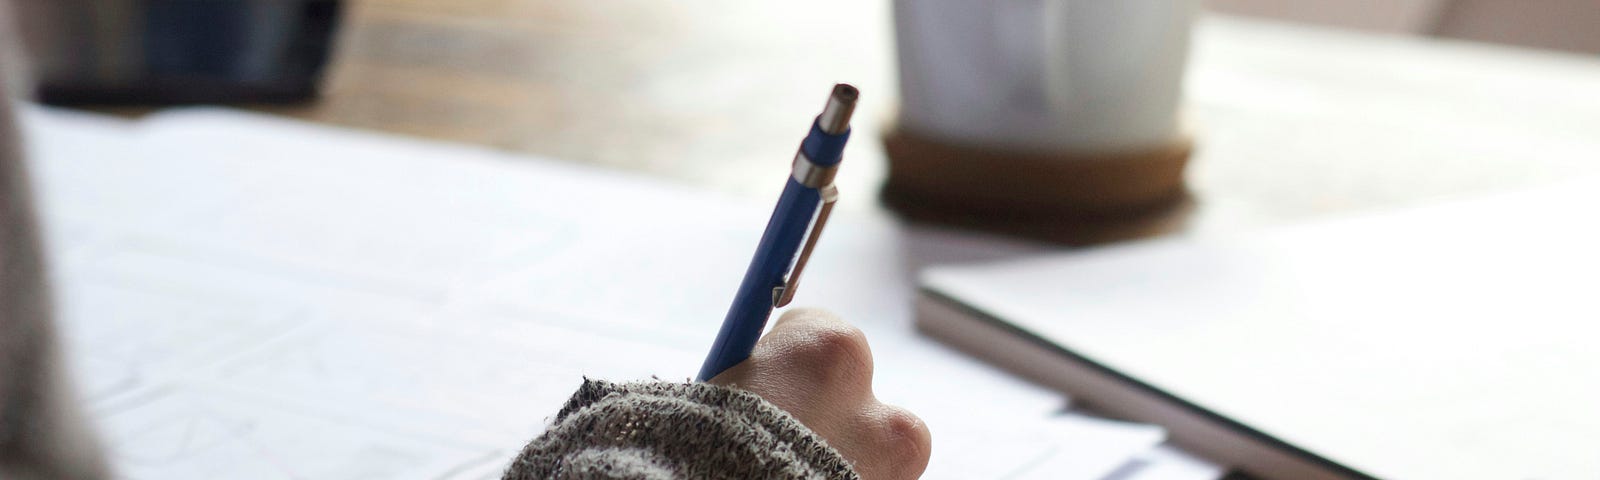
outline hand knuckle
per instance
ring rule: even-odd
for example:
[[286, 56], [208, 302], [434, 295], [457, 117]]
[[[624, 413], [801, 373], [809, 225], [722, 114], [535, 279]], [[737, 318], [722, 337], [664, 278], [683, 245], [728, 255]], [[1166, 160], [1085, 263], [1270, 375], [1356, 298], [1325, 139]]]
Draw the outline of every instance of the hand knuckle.
[[906, 478], [913, 478], [921, 473], [925, 468], [931, 453], [931, 435], [925, 423], [904, 408], [888, 406], [881, 418], [882, 424], [881, 431], [883, 435], [881, 448], [890, 453], [895, 460], [895, 470], [905, 474]]
[[862, 331], [855, 327], [847, 325], [838, 325], [818, 329], [812, 332], [802, 345], [800, 354], [805, 356], [819, 364], [859, 371], [867, 371], [871, 369], [870, 353], [865, 336]]

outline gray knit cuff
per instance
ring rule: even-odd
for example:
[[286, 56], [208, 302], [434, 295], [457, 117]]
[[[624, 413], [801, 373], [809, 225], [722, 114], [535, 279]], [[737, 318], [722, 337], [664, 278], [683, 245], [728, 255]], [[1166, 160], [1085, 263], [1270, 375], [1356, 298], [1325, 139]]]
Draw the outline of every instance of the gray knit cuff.
[[784, 411], [749, 392], [702, 383], [645, 382], [621, 384], [587, 379], [556, 417], [549, 430], [526, 447], [504, 475], [505, 480], [589, 478], [668, 479], [699, 478], [858, 479], [848, 462], [822, 439]]

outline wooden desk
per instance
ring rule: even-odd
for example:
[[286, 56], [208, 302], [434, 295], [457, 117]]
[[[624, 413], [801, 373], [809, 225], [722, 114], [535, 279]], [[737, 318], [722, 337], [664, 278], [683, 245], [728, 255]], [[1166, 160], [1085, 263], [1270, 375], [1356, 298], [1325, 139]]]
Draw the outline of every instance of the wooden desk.
[[[352, 3], [323, 101], [308, 107], [263, 109], [309, 120], [482, 145], [655, 175], [731, 192], [762, 204], [775, 196], [793, 150], [833, 81], [849, 81], [861, 87], [865, 98], [840, 182], [846, 209], [872, 211], [884, 170], [879, 131], [893, 116], [896, 92], [889, 2], [795, 2], [601, 0], [582, 2], [495, 0], [367, 0]], [[1209, 16], [1197, 31], [1188, 84], [1188, 111], [1201, 148], [1189, 176], [1201, 202], [1191, 231], [1221, 231], [1511, 188], [1600, 170], [1600, 61], [1589, 58], [1444, 41], [1330, 31]]]

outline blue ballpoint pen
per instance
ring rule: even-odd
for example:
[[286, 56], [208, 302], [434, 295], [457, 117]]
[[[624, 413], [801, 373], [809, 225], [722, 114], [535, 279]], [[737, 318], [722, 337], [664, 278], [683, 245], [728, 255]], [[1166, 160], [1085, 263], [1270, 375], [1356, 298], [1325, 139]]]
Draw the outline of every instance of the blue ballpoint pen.
[[833, 179], [842, 158], [842, 152], [850, 133], [849, 121], [858, 97], [858, 90], [849, 85], [839, 84], [834, 87], [824, 110], [817, 117], [794, 159], [791, 173], [709, 354], [698, 375], [698, 380], [705, 381], [748, 358], [762, 333], [773, 309], [787, 305], [794, 295], [799, 278], [837, 197]]

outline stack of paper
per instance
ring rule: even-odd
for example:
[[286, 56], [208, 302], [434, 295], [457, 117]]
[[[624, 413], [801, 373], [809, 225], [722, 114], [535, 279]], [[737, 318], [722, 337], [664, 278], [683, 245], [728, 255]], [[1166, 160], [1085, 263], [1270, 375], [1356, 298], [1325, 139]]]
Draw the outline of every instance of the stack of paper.
[[[53, 256], [69, 358], [122, 477], [133, 479], [237, 478], [493, 479], [524, 443], [534, 437], [584, 377], [686, 380], [700, 364], [768, 213], [765, 202], [735, 199], [624, 175], [475, 149], [340, 130], [221, 110], [178, 111], [131, 122], [60, 111], [29, 110], [24, 118]], [[906, 406], [925, 419], [936, 437], [928, 478], [1215, 479], [1222, 469], [1161, 449], [1162, 429], [1061, 412], [1065, 400], [914, 335], [910, 327], [911, 274], [924, 252], [958, 256], [994, 250], [995, 245], [903, 229], [882, 219], [844, 217], [824, 237], [796, 303], [829, 307], [866, 330], [878, 365], [875, 391], [882, 400]]]

